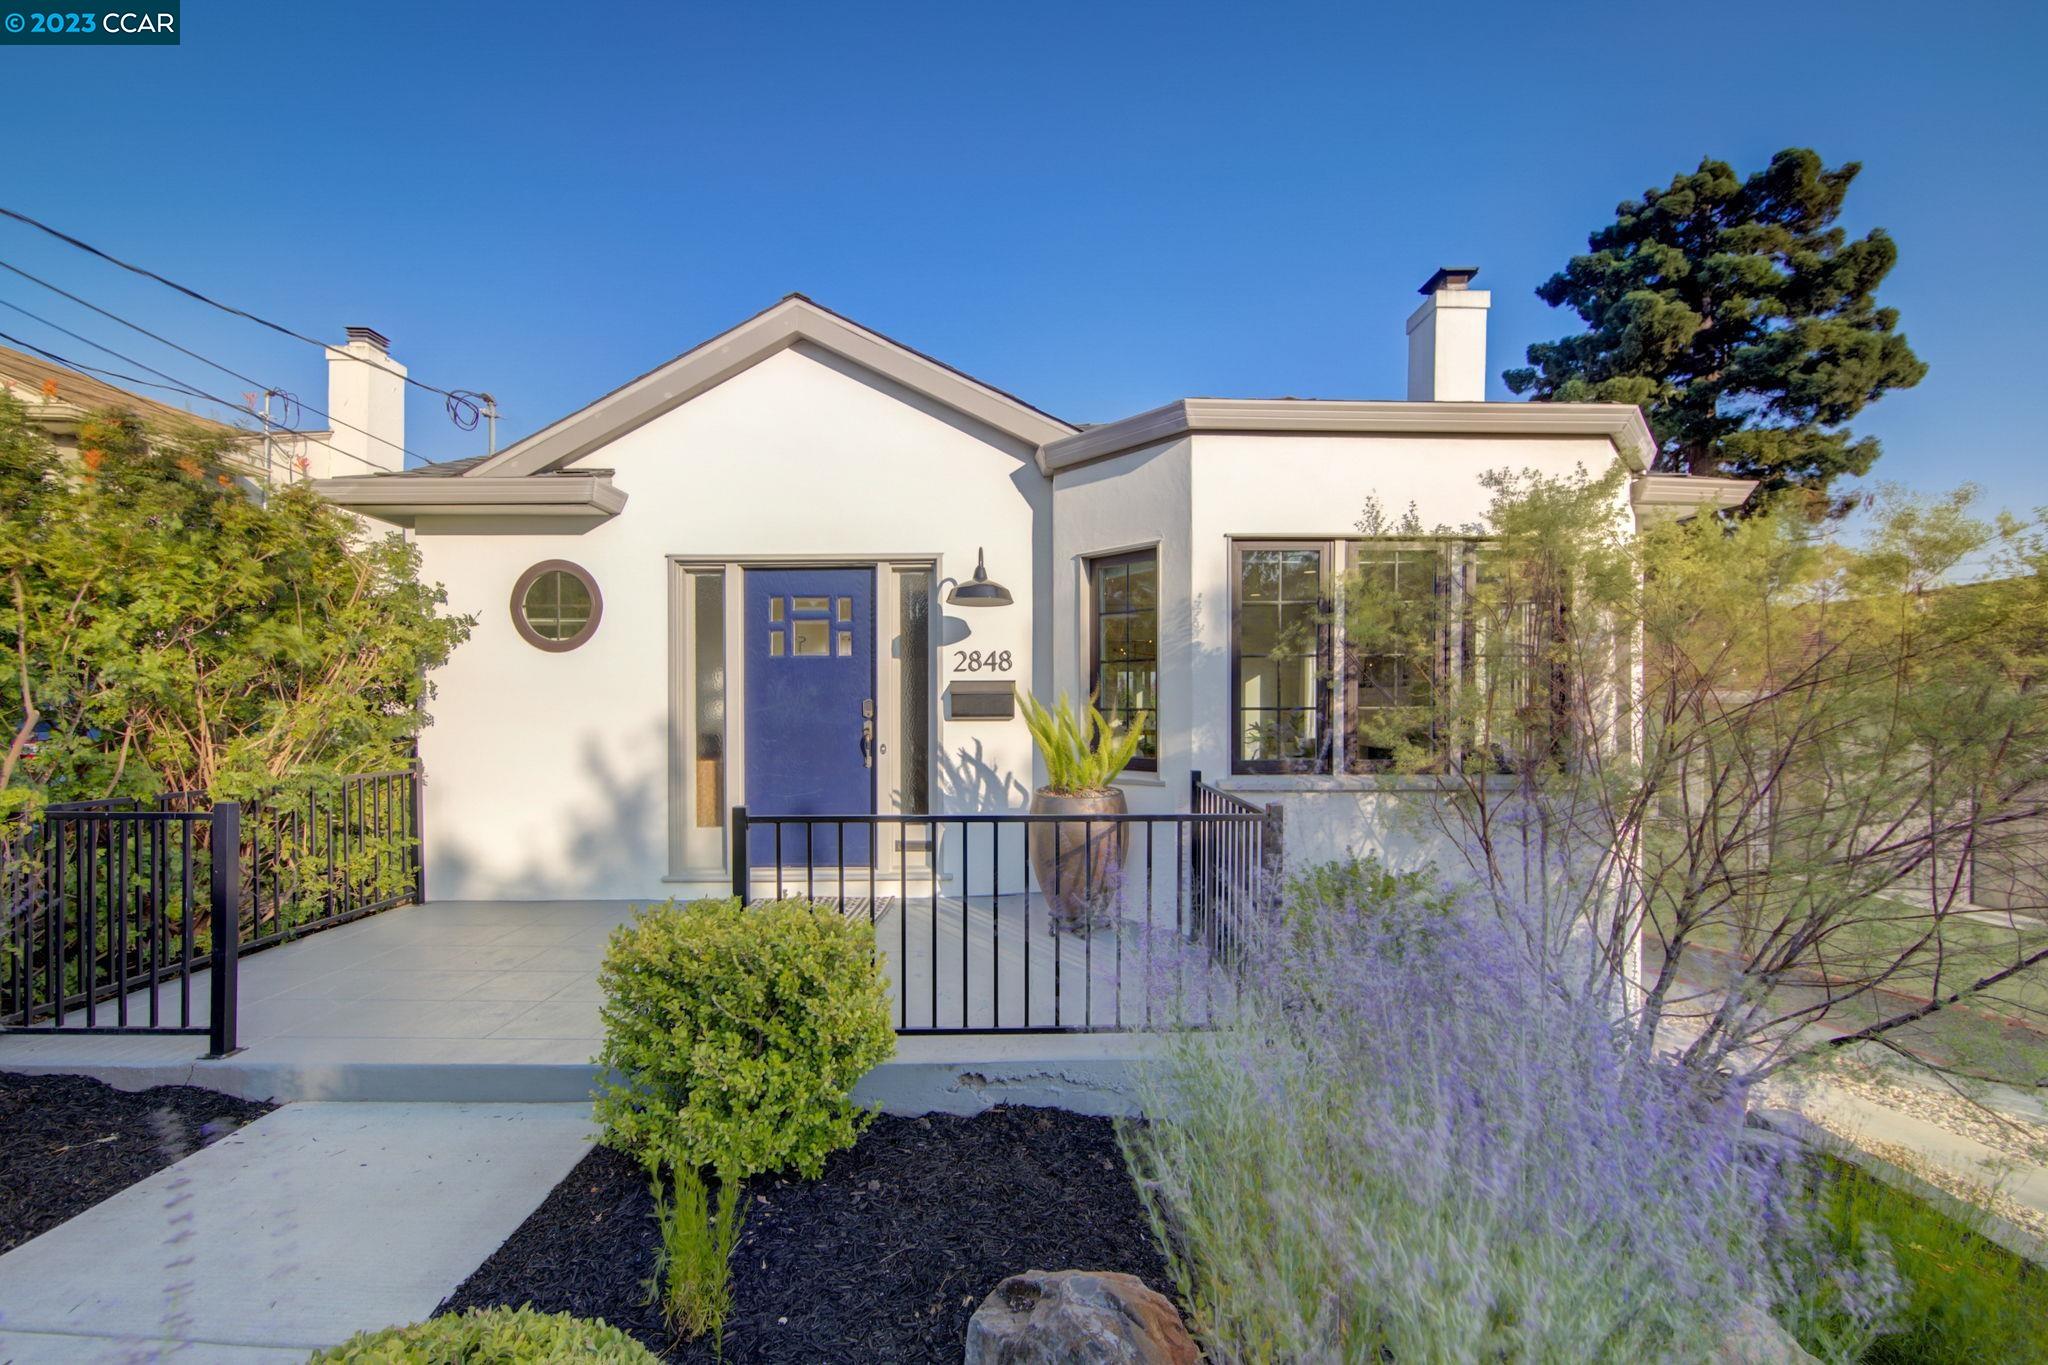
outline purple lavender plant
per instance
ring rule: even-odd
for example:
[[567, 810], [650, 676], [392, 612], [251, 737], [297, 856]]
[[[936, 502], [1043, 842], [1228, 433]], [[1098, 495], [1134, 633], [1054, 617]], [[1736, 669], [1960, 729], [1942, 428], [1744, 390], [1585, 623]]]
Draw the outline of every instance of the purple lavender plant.
[[1582, 974], [1554, 969], [1497, 910], [1418, 878], [1351, 880], [1385, 893], [1333, 897], [1329, 877], [1248, 933], [1230, 1017], [1180, 1033], [1149, 1079], [1151, 1124], [1126, 1132], [1126, 1151], [1213, 1360], [1452, 1361], [1704, 1359], [1740, 1305], [1779, 1303], [1815, 1270], [1819, 1238], [1807, 1235], [1783, 1172], [1743, 1134], [1743, 1100], [1736, 1089], [1645, 1056]]

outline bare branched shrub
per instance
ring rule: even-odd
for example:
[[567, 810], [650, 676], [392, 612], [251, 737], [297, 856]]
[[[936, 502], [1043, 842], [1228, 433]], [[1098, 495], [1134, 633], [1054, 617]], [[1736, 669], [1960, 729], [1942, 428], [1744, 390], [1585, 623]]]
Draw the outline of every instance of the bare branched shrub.
[[[2048, 923], [2006, 907], [2048, 902], [2048, 851], [2039, 840], [2048, 811], [2048, 579], [2048, 546], [2036, 524], [1973, 515], [1968, 490], [1932, 504], [1887, 493], [1854, 538], [1786, 511], [1628, 529], [1621, 479], [1503, 474], [1454, 596], [1420, 625], [1380, 624], [1375, 650], [1403, 655], [1437, 679], [1427, 716], [1382, 716], [1390, 768], [1436, 779], [1430, 790], [1406, 796], [1415, 818], [1447, 837], [1538, 961], [1613, 987], [1646, 1046], [1675, 1047], [1689, 1066], [1759, 1078], [1800, 1060], [1858, 1045], [1886, 1049], [1951, 1073], [2037, 1083], [2048, 1071], [2039, 1044], [2048, 1023]], [[1372, 617], [1371, 595], [1354, 585], [1348, 612]]]

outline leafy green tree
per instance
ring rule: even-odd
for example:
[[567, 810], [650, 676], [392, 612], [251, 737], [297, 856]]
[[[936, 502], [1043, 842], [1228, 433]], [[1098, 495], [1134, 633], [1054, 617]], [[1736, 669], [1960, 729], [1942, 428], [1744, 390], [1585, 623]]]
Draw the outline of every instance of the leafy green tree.
[[1768, 492], [1794, 488], [1810, 511], [1822, 510], [1838, 476], [1866, 474], [1880, 454], [1879, 442], [1846, 426], [1865, 406], [1892, 390], [1916, 385], [1927, 370], [1898, 329], [1897, 311], [1876, 305], [1874, 293], [1896, 263], [1897, 246], [1881, 228], [1851, 242], [1837, 222], [1860, 163], [1828, 169], [1813, 150], [1792, 147], [1775, 154], [1767, 168], [1744, 179], [1715, 159], [1617, 206], [1615, 222], [1590, 234], [1589, 248], [1536, 290], [1546, 304], [1570, 307], [1588, 326], [1584, 333], [1528, 347], [1528, 366], [1505, 372], [1508, 388], [1543, 400], [1624, 402], [1643, 407], [1660, 445], [1660, 469], [1761, 480]]
[[467, 636], [472, 621], [439, 612], [446, 594], [417, 580], [417, 551], [398, 534], [366, 538], [358, 521], [299, 486], [254, 499], [224, 462], [221, 441], [195, 432], [147, 431], [118, 413], [85, 422], [75, 457], [56, 450], [13, 401], [0, 394], [0, 649], [9, 664], [0, 707], [6, 751], [0, 762], [0, 814], [31, 809], [42, 801], [195, 790], [230, 800], [325, 774], [401, 767], [432, 688], [425, 675]]

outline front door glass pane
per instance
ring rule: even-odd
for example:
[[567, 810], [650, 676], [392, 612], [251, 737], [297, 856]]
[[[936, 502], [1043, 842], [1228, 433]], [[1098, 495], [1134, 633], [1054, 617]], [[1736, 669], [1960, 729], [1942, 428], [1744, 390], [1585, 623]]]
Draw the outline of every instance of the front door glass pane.
[[726, 694], [724, 574], [720, 572], [691, 573], [695, 634], [692, 651], [695, 740], [694, 797], [693, 823], [699, 828], [718, 829], [724, 825], [725, 795]]
[[901, 808], [905, 813], [922, 814], [928, 810], [930, 646], [930, 573], [926, 569], [897, 573], [900, 624], [899, 677], [900, 701], [899, 722]]

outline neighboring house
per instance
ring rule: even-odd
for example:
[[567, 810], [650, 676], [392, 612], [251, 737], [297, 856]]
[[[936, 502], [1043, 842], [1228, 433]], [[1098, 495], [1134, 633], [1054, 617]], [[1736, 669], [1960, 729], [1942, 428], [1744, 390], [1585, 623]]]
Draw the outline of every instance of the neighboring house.
[[[403, 367], [389, 357], [387, 341], [369, 328], [351, 328], [345, 346], [328, 348], [329, 380], [326, 408], [337, 423], [333, 429], [302, 429], [286, 422], [286, 403], [275, 399], [268, 438], [253, 408], [245, 425], [231, 425], [135, 392], [46, 359], [0, 344], [0, 387], [25, 406], [31, 418], [61, 450], [76, 450], [80, 425], [96, 412], [123, 411], [158, 429], [185, 429], [230, 440], [227, 458], [254, 490], [341, 474], [396, 470], [403, 467]], [[246, 396], [259, 405], [261, 396]]]
[[1290, 863], [1383, 846], [1392, 838], [1376, 756], [1350, 740], [1356, 716], [1414, 694], [1415, 679], [1383, 678], [1367, 663], [1339, 686], [1326, 660], [1343, 645], [1312, 629], [1318, 602], [1347, 567], [1370, 561], [1386, 583], [1431, 582], [1456, 546], [1364, 538], [1357, 527], [1368, 498], [1437, 526], [1475, 523], [1489, 504], [1481, 475], [1502, 468], [1599, 472], [1619, 458], [1633, 474], [1614, 507], [1618, 520], [1738, 503], [1749, 484], [1645, 473], [1655, 443], [1633, 406], [1484, 402], [1486, 294], [1468, 288], [1472, 270], [1436, 273], [1409, 323], [1408, 393], [1403, 401], [1184, 399], [1103, 426], [1077, 426], [795, 295], [493, 456], [398, 473], [327, 478], [317, 486], [345, 508], [410, 529], [451, 610], [477, 616], [475, 634], [434, 677], [433, 725], [424, 733], [426, 881], [434, 898], [652, 897], [729, 887], [730, 813], [1020, 812], [1036, 784], [1033, 749], [1012, 693], [1100, 695], [1154, 711], [1154, 735], [1121, 783], [1135, 812], [1187, 810], [1190, 773], [1254, 801], [1283, 805]]

